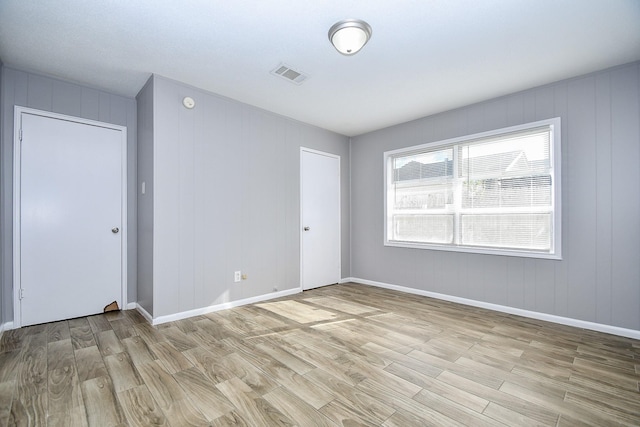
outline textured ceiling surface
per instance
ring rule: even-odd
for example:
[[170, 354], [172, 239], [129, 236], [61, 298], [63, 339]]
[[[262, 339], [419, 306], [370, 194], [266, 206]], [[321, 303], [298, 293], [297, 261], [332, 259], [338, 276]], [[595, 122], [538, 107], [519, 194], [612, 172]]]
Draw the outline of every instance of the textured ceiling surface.
[[[302, 0], [91, 0], [0, 0], [0, 58], [7, 65], [55, 76], [133, 98], [153, 73], [342, 134], [352, 136], [521, 90], [640, 59], [640, 0]], [[334, 23], [345, 18], [365, 19], [373, 28], [373, 36], [363, 50], [350, 58], [339, 54], [331, 45], [326, 34]], [[310, 76], [299, 86], [269, 73], [281, 62]]]

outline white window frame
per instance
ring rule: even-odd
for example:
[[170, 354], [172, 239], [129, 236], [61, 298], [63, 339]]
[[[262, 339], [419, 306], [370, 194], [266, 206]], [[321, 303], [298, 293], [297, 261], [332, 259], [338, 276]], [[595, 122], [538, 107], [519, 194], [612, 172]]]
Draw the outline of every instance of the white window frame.
[[[459, 252], [522, 257], [562, 260], [561, 181], [561, 121], [560, 117], [538, 121], [440, 141], [384, 152], [383, 156], [384, 182], [384, 209], [383, 216], [385, 246]], [[551, 152], [550, 153], [552, 169], [551, 176], [552, 181], [551, 196], [553, 213], [552, 218], [552, 249], [548, 252], [528, 250], [495, 248], [472, 246], [457, 245], [454, 238], [454, 244], [443, 244], [397, 241], [389, 240], [389, 231], [391, 216], [388, 212], [393, 183], [393, 158], [404, 154], [407, 155], [427, 149], [431, 150], [447, 146], [452, 146], [475, 140], [501, 136], [509, 133], [520, 132], [541, 127], [549, 127], [550, 131]], [[454, 160], [454, 174], [457, 173], [457, 164]], [[455, 197], [460, 197], [457, 191]]]

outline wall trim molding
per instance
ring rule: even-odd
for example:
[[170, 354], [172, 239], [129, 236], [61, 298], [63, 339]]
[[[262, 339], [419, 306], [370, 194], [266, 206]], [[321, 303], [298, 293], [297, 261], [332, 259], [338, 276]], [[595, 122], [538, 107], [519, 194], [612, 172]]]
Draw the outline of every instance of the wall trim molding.
[[636, 330], [619, 327], [571, 318], [538, 312], [485, 302], [428, 291], [360, 278], [352, 277], [343, 279], [340, 283], [344, 283], [351, 282], [408, 293], [461, 304], [487, 309], [491, 310], [535, 319], [585, 329], [611, 334], [634, 339], [640, 339], [640, 330]]
[[296, 294], [301, 292], [300, 288], [296, 286], [296, 288], [257, 296], [218, 304], [191, 310], [160, 316], [154, 318], [147, 313], [142, 307], [136, 304], [139, 311], [153, 326], [169, 322], [223, 310], [273, 299]]

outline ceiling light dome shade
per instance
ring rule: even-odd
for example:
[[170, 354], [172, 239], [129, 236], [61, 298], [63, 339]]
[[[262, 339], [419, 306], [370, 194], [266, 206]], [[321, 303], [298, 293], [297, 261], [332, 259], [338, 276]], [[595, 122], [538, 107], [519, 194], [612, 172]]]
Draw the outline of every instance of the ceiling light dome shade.
[[341, 54], [348, 55], [352, 55], [356, 53], [367, 43], [371, 36], [372, 32], [371, 26], [367, 23], [361, 20], [355, 19], [347, 19], [338, 22], [331, 27], [328, 34], [330, 41]]

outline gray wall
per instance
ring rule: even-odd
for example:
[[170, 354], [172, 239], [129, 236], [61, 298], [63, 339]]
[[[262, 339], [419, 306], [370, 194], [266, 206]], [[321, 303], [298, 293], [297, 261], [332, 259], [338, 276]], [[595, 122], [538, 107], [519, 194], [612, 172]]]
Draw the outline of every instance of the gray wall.
[[0, 201], [2, 201], [2, 208], [0, 208], [0, 331], [5, 321], [4, 290], [3, 284], [5, 275], [4, 271], [5, 259], [5, 227], [2, 225], [5, 223], [4, 194], [4, 185], [1, 184], [4, 182], [5, 165], [4, 167], [4, 151], [2, 148], [1, 140], [4, 127], [4, 110], [2, 93], [4, 92], [2, 86], [4, 70], [4, 65], [0, 59]]
[[[153, 169], [153, 316], [156, 317], [271, 293], [276, 286], [281, 291], [300, 287], [299, 159], [301, 146], [329, 152], [340, 156], [342, 169], [342, 277], [349, 277], [349, 141], [347, 137], [301, 123], [161, 77], [155, 77], [153, 89], [154, 120]], [[183, 107], [182, 100], [187, 95], [196, 100], [196, 106], [192, 111]], [[241, 270], [248, 275], [248, 280], [233, 283], [234, 270]]]
[[[153, 101], [153, 77], [150, 77], [146, 84], [137, 95], [137, 108], [138, 114], [137, 119], [138, 129], [137, 142], [138, 156], [137, 161], [138, 223], [138, 251], [137, 290], [138, 304], [150, 314], [153, 314], [153, 187], [153, 164], [154, 160], [153, 145], [154, 138]], [[145, 195], [141, 191], [143, 181], [145, 185]]]
[[[640, 331], [640, 159], [640, 64], [634, 63], [628, 65], [502, 97], [353, 138], [351, 147], [352, 241], [352, 276], [365, 279], [517, 308], [632, 329]], [[550, 118], [557, 116], [562, 118], [562, 220], [563, 260], [559, 261], [388, 247], [383, 246], [383, 152], [389, 150]]]
[[5, 66], [2, 73], [1, 87], [2, 125], [0, 139], [2, 164], [1, 189], [2, 219], [1, 227], [2, 231], [2, 269], [1, 285], [3, 322], [13, 321], [12, 244], [13, 210], [13, 143], [14, 105], [26, 107], [115, 124], [127, 126], [128, 146], [128, 243], [128, 300], [132, 302], [136, 301], [136, 232], [136, 132], [136, 100], [114, 95], [94, 89]]

